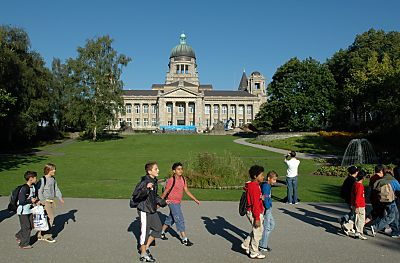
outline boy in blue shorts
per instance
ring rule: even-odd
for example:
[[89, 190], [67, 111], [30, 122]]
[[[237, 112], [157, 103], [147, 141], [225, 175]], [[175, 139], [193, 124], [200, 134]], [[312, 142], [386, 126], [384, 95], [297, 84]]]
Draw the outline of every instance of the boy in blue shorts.
[[259, 249], [261, 251], [266, 251], [270, 252], [271, 248], [268, 245], [269, 236], [275, 227], [275, 221], [272, 215], [272, 191], [271, 187], [276, 183], [278, 176], [275, 171], [269, 171], [267, 174], [267, 178], [266, 182], [261, 185], [262, 197], [263, 195], [265, 211], [264, 209], [263, 233], [262, 238], [260, 242]]

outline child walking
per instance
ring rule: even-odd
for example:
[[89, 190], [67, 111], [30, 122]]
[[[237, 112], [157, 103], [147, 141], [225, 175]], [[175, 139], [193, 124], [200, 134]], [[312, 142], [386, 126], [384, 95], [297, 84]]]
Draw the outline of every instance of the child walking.
[[254, 165], [249, 169], [249, 174], [251, 181], [246, 182], [244, 189], [246, 190], [247, 196], [247, 213], [246, 215], [249, 221], [252, 226], [252, 231], [249, 235], [244, 241], [241, 246], [252, 259], [262, 259], [266, 257], [259, 252], [259, 244], [263, 234], [263, 226], [261, 223], [263, 220], [263, 215], [264, 211], [263, 200], [260, 185], [264, 180], [264, 169], [262, 166]]
[[161, 197], [168, 201], [168, 205], [170, 209], [170, 213], [163, 225], [161, 235], [161, 239], [166, 240], [168, 239], [165, 234], [165, 231], [175, 223], [178, 231], [181, 237], [181, 243], [186, 246], [191, 246], [194, 244], [186, 237], [185, 224], [183, 214], [181, 208], [181, 203], [183, 196], [184, 191], [189, 197], [199, 205], [201, 204], [189, 190], [183, 175], [184, 172], [182, 163], [178, 162], [172, 165], [173, 176], [167, 182], [165, 190]]
[[265, 207], [263, 226], [263, 233], [262, 238], [260, 242], [259, 249], [261, 251], [266, 251], [270, 253], [271, 249], [268, 245], [269, 236], [275, 227], [275, 221], [272, 215], [272, 191], [271, 187], [276, 183], [278, 176], [275, 171], [269, 171], [267, 174], [267, 181], [261, 185], [261, 189], [264, 201], [264, 209]]
[[352, 208], [354, 209], [355, 215], [355, 234], [354, 238], [364, 240], [368, 239], [363, 235], [363, 231], [365, 223], [365, 207], [366, 205], [364, 191], [363, 181], [366, 175], [366, 173], [362, 170], [361, 169], [356, 177], [356, 182], [353, 186], [352, 190], [351, 201]]
[[56, 240], [52, 238], [52, 227], [54, 223], [55, 213], [55, 206], [56, 208], [55, 199], [57, 198], [61, 204], [64, 204], [64, 201], [62, 197], [62, 194], [54, 177], [56, 172], [56, 165], [51, 163], [47, 163], [44, 168], [44, 176], [40, 180], [38, 193], [38, 197], [41, 203], [44, 207], [48, 216], [49, 224], [49, 230], [45, 232], [39, 231], [37, 235], [38, 240], [43, 240], [47, 242], [52, 243], [56, 242]]
[[157, 194], [157, 178], [160, 171], [156, 162], [150, 162], [145, 165], [146, 176], [145, 174], [136, 187], [133, 194], [136, 200], [140, 200], [137, 207], [141, 225], [141, 232], [139, 240], [140, 248], [140, 261], [149, 262], [154, 262], [155, 260], [149, 250], [150, 245], [156, 238], [160, 238], [161, 235], [162, 225], [160, 218], [157, 212], [158, 206], [165, 207], [167, 203]]
[[20, 224], [20, 228], [19, 232], [15, 234], [16, 240], [18, 242], [21, 249], [31, 249], [32, 247], [30, 244], [30, 236], [32, 228], [33, 223], [33, 219], [31, 209], [37, 201], [34, 184], [36, 183], [37, 173], [33, 171], [28, 171], [24, 174], [24, 178], [27, 183], [23, 186], [21, 188], [18, 195], [18, 205], [17, 212], [19, 219]]

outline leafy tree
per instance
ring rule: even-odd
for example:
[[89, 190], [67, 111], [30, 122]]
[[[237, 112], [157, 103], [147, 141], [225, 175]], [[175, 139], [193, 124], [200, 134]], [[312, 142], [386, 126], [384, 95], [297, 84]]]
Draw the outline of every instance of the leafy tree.
[[4, 99], [2, 103], [8, 109], [0, 120], [2, 139], [6, 138], [9, 145], [17, 140], [27, 140], [36, 135], [39, 123], [48, 123], [52, 116], [48, 101], [49, 101], [49, 87], [50, 73], [44, 65], [44, 61], [38, 53], [29, 50], [30, 44], [29, 38], [25, 31], [19, 28], [15, 28], [8, 26], [0, 26], [0, 88], [2, 91]]
[[7, 116], [8, 112], [10, 111], [10, 107], [15, 104], [16, 99], [15, 97], [11, 97], [11, 94], [6, 92], [6, 90], [0, 88], [0, 118]]
[[261, 108], [255, 119], [254, 125], [259, 129], [274, 130], [283, 129], [288, 130], [305, 131], [319, 129], [323, 128], [329, 125], [329, 117], [333, 108], [331, 101], [331, 89], [336, 85], [332, 74], [326, 66], [311, 58], [301, 61], [296, 58], [292, 58], [277, 70], [273, 77], [272, 81], [268, 87], [269, 95], [268, 103], [265, 103]]
[[99, 131], [103, 131], [107, 126], [116, 121], [116, 113], [120, 112], [123, 108], [122, 91], [123, 84], [120, 78], [122, 71], [122, 67], [127, 65], [131, 59], [122, 54], [120, 56], [112, 47], [112, 39], [108, 36], [103, 36], [96, 39], [88, 40], [85, 46], [77, 48], [78, 56], [76, 59], [69, 59], [67, 62], [70, 72], [69, 77], [73, 86], [73, 96], [70, 102], [74, 104], [73, 111], [78, 111], [78, 114], [70, 114], [69, 117], [70, 122], [77, 124], [81, 123], [92, 136], [93, 140], [97, 140], [97, 135]]

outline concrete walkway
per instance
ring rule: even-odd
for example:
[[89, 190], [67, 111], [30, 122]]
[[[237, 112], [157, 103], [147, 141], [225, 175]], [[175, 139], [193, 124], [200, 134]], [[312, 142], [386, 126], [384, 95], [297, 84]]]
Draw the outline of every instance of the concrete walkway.
[[[238, 139], [234, 140], [234, 142], [240, 144], [256, 148], [261, 149], [272, 152], [279, 153], [285, 155], [288, 153], [288, 150], [280, 149], [267, 146], [263, 145], [255, 144], [247, 142], [247, 138], [240, 138], [242, 139]], [[337, 156], [335, 155], [329, 155], [313, 154], [303, 153], [297, 152], [297, 157], [305, 159], [317, 159], [315, 158], [322, 159], [337, 158]]]
[[[128, 208], [128, 200], [75, 199], [67, 198], [64, 206], [57, 207], [56, 227], [57, 243], [49, 244], [42, 241], [35, 241], [33, 250], [20, 250], [15, 242], [14, 235], [19, 227], [17, 216], [8, 217], [8, 213], [0, 210], [0, 262], [52, 262], [59, 263], [82, 262], [139, 262], [136, 247], [139, 228], [136, 210]], [[274, 202], [273, 213], [276, 223], [276, 229], [271, 235], [270, 246], [273, 250], [262, 262], [303, 262], [307, 263], [354, 262], [398, 262], [400, 255], [400, 239], [396, 240], [382, 234], [364, 241], [357, 240], [338, 234], [337, 218], [346, 210], [342, 204], [301, 203], [295, 206]], [[185, 247], [181, 245], [176, 233], [168, 234], [169, 241], [157, 240], [156, 246], [151, 249], [158, 262], [253, 262], [242, 251], [240, 244], [250, 229], [250, 225], [245, 217], [238, 216], [238, 202], [202, 202], [199, 207], [193, 202], [183, 202], [183, 208], [188, 236], [196, 244], [192, 247]], [[0, 207], [7, 207], [8, 197], [0, 197]], [[163, 217], [168, 213], [168, 208], [160, 209]]]

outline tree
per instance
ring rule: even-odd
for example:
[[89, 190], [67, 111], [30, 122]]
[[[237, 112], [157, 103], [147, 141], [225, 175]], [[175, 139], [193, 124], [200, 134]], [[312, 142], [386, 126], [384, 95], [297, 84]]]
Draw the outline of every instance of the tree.
[[122, 67], [127, 65], [131, 59], [122, 54], [121, 56], [113, 49], [111, 45], [113, 41], [109, 36], [103, 36], [96, 39], [88, 40], [85, 47], [78, 47], [78, 57], [67, 61], [68, 66], [71, 71], [70, 76], [74, 91], [74, 95], [72, 101], [74, 105], [74, 110], [80, 110], [79, 114], [69, 120], [74, 123], [83, 123], [87, 131], [91, 134], [94, 141], [97, 139], [97, 133], [116, 121], [116, 113], [120, 112], [123, 108], [122, 91], [123, 84], [120, 78], [122, 71]]
[[3, 118], [0, 119], [0, 125], [2, 134], [1, 138], [7, 138], [7, 142], [11, 144], [17, 140], [26, 141], [36, 135], [39, 123], [47, 123], [51, 118], [49, 103], [49, 82], [51, 74], [44, 65], [44, 61], [38, 53], [29, 50], [30, 44], [29, 38], [25, 31], [19, 28], [15, 28], [8, 26], [0, 26], [0, 88], [2, 91], [2, 105], [8, 109], [3, 112]]
[[11, 96], [12, 95], [5, 90], [0, 88], [0, 118], [6, 117], [7, 116], [9, 111], [10, 111], [10, 107], [11, 107], [15, 104], [16, 98]]
[[301, 61], [296, 58], [292, 58], [277, 70], [273, 77], [268, 89], [270, 95], [267, 103], [262, 106], [259, 113], [256, 117], [254, 124], [258, 129], [277, 130], [282, 129], [287, 130], [306, 131], [320, 129], [329, 125], [329, 119], [333, 106], [331, 102], [331, 89], [336, 85], [332, 74], [326, 66], [311, 58]]

